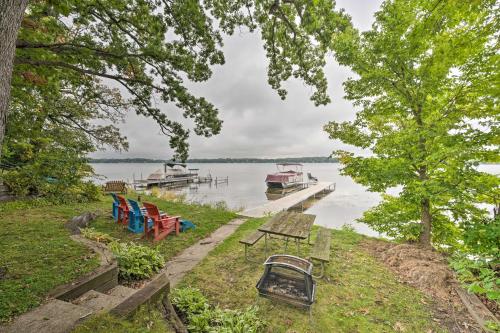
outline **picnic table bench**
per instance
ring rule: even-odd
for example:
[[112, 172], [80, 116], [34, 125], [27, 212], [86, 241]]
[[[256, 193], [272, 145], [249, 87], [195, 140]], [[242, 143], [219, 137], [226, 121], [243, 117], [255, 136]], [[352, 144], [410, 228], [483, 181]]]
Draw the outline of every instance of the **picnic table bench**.
[[307, 239], [309, 244], [310, 232], [316, 216], [315, 215], [286, 211], [284, 211], [277, 214], [262, 226], [257, 229], [265, 234], [265, 252], [267, 258], [267, 241], [268, 235], [274, 235], [283, 236], [288, 242], [288, 238], [292, 238], [296, 242], [297, 250], [297, 254], [299, 254], [299, 245], [301, 240]]
[[265, 235], [263, 232], [259, 231], [255, 231], [255, 232], [247, 236], [239, 241], [240, 243], [244, 244], [245, 248], [245, 260], [249, 261], [253, 261], [248, 258], [248, 247], [253, 245]]
[[109, 181], [104, 185], [103, 190], [104, 192], [123, 193], [127, 193], [127, 189], [126, 184], [124, 181]]
[[320, 261], [321, 267], [321, 271], [320, 275], [314, 277], [322, 278], [324, 273], [324, 264], [330, 261], [330, 255], [331, 235], [331, 231], [328, 229], [323, 227], [319, 227], [317, 234], [316, 240], [310, 255], [310, 260], [316, 260]]

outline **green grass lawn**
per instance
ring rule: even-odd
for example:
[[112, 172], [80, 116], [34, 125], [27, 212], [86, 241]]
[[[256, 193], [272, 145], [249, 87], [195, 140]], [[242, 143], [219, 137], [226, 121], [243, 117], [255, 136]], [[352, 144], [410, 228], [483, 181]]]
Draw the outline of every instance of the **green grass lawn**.
[[[395, 276], [366, 252], [362, 247], [363, 236], [347, 231], [332, 231], [332, 260], [327, 267], [325, 278], [317, 281], [317, 298], [313, 309], [311, 322], [306, 311], [257, 297], [255, 285], [263, 271], [263, 265], [245, 262], [243, 247], [237, 240], [256, 229], [263, 219], [252, 219], [240, 227], [238, 231], [208, 255], [202, 263], [186, 276], [180, 285], [190, 285], [201, 289], [213, 303], [225, 308], [240, 309], [257, 303], [264, 319], [268, 322], [268, 332], [417, 332], [443, 332], [432, 319], [430, 307], [433, 302], [415, 289], [398, 282]], [[177, 202], [169, 202], [146, 196], [142, 201], [151, 201], [170, 214], [179, 215], [194, 222], [198, 227], [177, 237], [171, 236], [156, 244], [141, 239], [113, 221], [111, 217], [111, 200], [107, 196], [100, 201], [88, 204], [54, 205], [38, 205], [34, 202], [0, 203], [0, 267], [7, 267], [7, 275], [0, 280], [0, 321], [5, 321], [39, 304], [49, 290], [88, 272], [97, 267], [97, 260], [88, 249], [72, 241], [63, 225], [71, 217], [86, 211], [96, 211], [101, 215], [90, 226], [118, 238], [143, 243], [158, 248], [167, 260], [237, 216], [223, 209]], [[167, 329], [161, 319], [161, 314], [155, 309], [143, 309], [130, 320], [121, 320], [108, 315], [100, 315], [92, 318], [78, 327], [75, 332], [159, 332]], [[250, 250], [252, 256], [264, 260], [262, 240]], [[282, 242], [273, 239], [272, 246], [275, 253], [283, 252]], [[302, 245], [303, 252], [307, 251], [307, 247]]]
[[[223, 308], [240, 309], [257, 304], [263, 317], [268, 323], [268, 332], [403, 332], [443, 332], [432, 319], [431, 311], [429, 307], [432, 301], [412, 287], [399, 283], [392, 273], [362, 249], [360, 244], [364, 237], [351, 231], [338, 230], [332, 231], [331, 261], [327, 267], [324, 278], [317, 281], [316, 302], [313, 306], [311, 322], [307, 311], [258, 297], [255, 286], [263, 271], [262, 264], [245, 262], [244, 257], [244, 249], [238, 240], [255, 230], [259, 224], [263, 223], [263, 219], [253, 219], [241, 226], [238, 231], [217, 248], [198, 266], [185, 277], [180, 286], [192, 286], [198, 288], [215, 304]], [[250, 250], [254, 258], [264, 260], [262, 240]], [[283, 253], [283, 243], [279, 240], [272, 240], [274, 253]], [[307, 245], [302, 245], [302, 252], [307, 251]], [[295, 254], [293, 246], [288, 248]]]
[[[131, 233], [124, 227], [115, 223], [111, 217], [111, 196], [105, 196], [100, 201], [82, 204], [49, 205], [40, 201], [27, 201], [0, 203], [0, 267], [7, 267], [7, 275], [0, 279], [0, 322], [4, 322], [40, 304], [47, 292], [57, 286], [68, 282], [95, 269], [98, 265], [98, 260], [90, 250], [69, 238], [69, 233], [64, 227], [64, 223], [72, 217], [87, 211], [98, 212], [99, 216], [90, 226], [120, 239], [134, 241], [158, 248], [167, 260], [176, 254], [234, 218], [236, 214], [221, 208], [213, 208], [207, 205], [195, 205], [177, 202], [170, 202], [150, 197], [142, 199], [155, 203], [164, 211], [193, 221], [197, 227], [179, 236], [170, 236], [155, 244], [150, 241], [139, 240], [140, 235]], [[132, 194], [131, 198], [137, 199], [136, 195]]]
[[69, 233], [64, 227], [64, 223], [82, 208], [77, 205], [53, 206], [37, 207], [31, 203], [22, 202], [0, 203], [0, 266], [7, 269], [7, 275], [0, 279], [0, 322], [3, 322], [38, 305], [43, 299], [47, 292], [58, 285], [71, 281], [79, 276], [89, 272], [98, 266], [98, 260], [88, 248], [70, 239]]
[[[153, 243], [149, 240], [141, 239], [142, 234], [135, 234], [131, 232], [124, 226], [119, 225], [112, 220], [111, 213], [111, 202], [100, 210], [99, 218], [92, 222], [90, 226], [97, 230], [108, 234], [123, 241], [133, 241], [137, 243], [149, 245], [156, 248], [165, 256], [165, 260], [169, 260], [173, 256], [201, 239], [206, 237], [218, 228], [236, 217], [236, 214], [221, 207], [218, 208], [207, 205], [192, 204], [180, 202], [165, 201], [154, 197], [141, 195], [141, 200], [156, 204], [159, 208], [170, 215], [178, 215], [185, 219], [192, 221], [196, 226], [195, 230], [190, 230], [177, 236], [171, 235], [159, 242]], [[137, 194], [132, 194], [126, 197], [136, 200]]]
[[122, 319], [106, 314], [96, 315], [77, 326], [71, 333], [142, 333], [146, 332], [151, 333], [174, 333], [164, 320], [160, 311], [153, 306], [144, 305], [130, 318]]

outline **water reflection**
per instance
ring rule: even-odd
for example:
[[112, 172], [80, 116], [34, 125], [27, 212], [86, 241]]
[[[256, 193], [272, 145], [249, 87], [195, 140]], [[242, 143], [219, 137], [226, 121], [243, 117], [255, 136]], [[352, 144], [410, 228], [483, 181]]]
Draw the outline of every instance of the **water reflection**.
[[300, 190], [302, 188], [296, 187], [294, 188], [279, 189], [277, 188], [268, 188], [265, 192], [265, 193], [267, 200], [272, 201], [277, 200], [286, 196], [292, 193], [294, 193]]

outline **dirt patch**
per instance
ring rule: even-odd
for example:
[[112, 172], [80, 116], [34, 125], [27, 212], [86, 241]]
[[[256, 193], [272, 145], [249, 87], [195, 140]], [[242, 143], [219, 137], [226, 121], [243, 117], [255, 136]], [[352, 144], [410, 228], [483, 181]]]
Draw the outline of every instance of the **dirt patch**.
[[453, 287], [457, 283], [452, 272], [443, 257], [437, 252], [408, 244], [394, 244], [383, 242], [369, 241], [369, 247], [379, 259], [394, 270], [407, 282], [421, 290], [431, 297], [443, 300], [450, 300], [450, 294], [453, 294]]
[[468, 332], [482, 332], [482, 330], [472, 318], [456, 293], [454, 289], [458, 284], [454, 277], [454, 275], [443, 256], [434, 250], [422, 248], [415, 245], [407, 244], [397, 244], [374, 240], [368, 240], [363, 243], [363, 247], [397, 274], [401, 281], [409, 284], [415, 287], [431, 298], [436, 304], [429, 304], [433, 311], [433, 319], [448, 329], [449, 332], [457, 333]]

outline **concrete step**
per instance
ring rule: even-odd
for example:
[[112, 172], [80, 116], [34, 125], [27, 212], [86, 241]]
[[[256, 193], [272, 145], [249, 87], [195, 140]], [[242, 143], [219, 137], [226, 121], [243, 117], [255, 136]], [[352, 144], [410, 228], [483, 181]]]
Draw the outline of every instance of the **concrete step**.
[[112, 308], [119, 304], [123, 301], [123, 298], [121, 297], [114, 296], [101, 293], [94, 290], [90, 290], [78, 298], [72, 301], [73, 304], [85, 307], [92, 310], [94, 312], [103, 312]]
[[130, 296], [136, 292], [138, 290], [120, 285], [117, 285], [117, 286], [113, 288], [106, 292], [106, 294], [124, 299], [128, 298]]
[[53, 299], [35, 309], [16, 318], [13, 323], [5, 327], [0, 327], [0, 332], [4, 333], [27, 333], [31, 332], [42, 333], [64, 333], [70, 331], [78, 321], [92, 314], [92, 310], [86, 307], [55, 299]]

